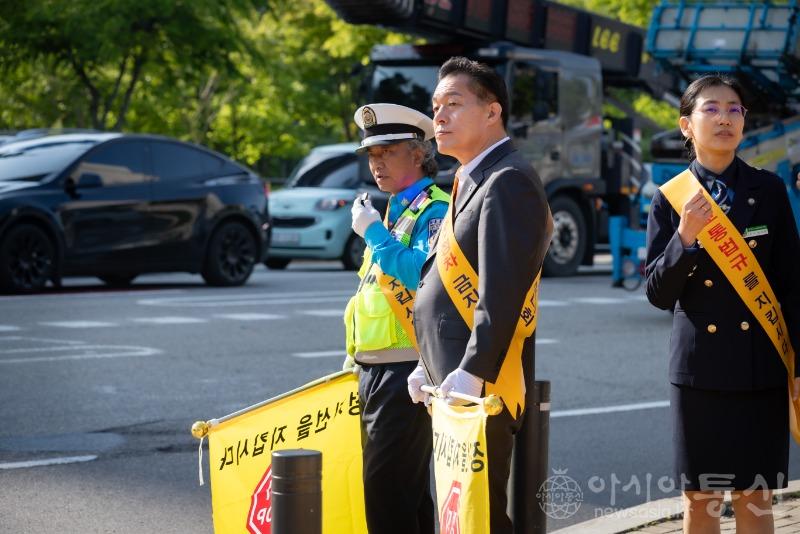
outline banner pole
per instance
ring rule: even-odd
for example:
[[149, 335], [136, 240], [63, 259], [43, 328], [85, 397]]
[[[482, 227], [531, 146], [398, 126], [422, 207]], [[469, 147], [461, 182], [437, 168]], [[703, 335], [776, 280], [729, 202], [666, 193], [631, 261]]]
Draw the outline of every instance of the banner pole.
[[501, 399], [497, 396], [493, 394], [483, 398], [451, 391], [446, 396], [442, 395], [441, 389], [439, 387], [427, 385], [423, 385], [419, 388], [422, 392], [428, 393], [439, 398], [449, 398], [461, 400], [472, 403], [477, 404], [482, 406], [488, 415], [497, 415], [502, 412], [504, 405]]
[[311, 388], [331, 381], [338, 378], [354, 373], [354, 371], [348, 370], [344, 370], [322, 377], [297, 388], [253, 405], [247, 407], [222, 417], [205, 421], [197, 421], [192, 425], [191, 430], [192, 435], [197, 439], [201, 439], [206, 436], [211, 429], [215, 426], [226, 421], [242, 415], [254, 410], [304, 391]]

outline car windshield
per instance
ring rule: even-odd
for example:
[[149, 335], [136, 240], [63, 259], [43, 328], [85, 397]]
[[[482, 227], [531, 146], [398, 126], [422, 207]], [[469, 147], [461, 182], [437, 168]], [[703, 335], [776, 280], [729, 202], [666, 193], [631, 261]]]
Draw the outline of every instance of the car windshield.
[[313, 152], [300, 161], [287, 179], [288, 187], [316, 187], [339, 188], [356, 188], [359, 184], [358, 159], [355, 153]]
[[13, 143], [2, 147], [0, 151], [0, 181], [15, 180], [25, 180], [34, 181], [39, 180], [52, 173], [61, 170], [93, 146], [97, 141], [88, 141], [50, 144], [40, 144], [32, 146], [17, 146]]

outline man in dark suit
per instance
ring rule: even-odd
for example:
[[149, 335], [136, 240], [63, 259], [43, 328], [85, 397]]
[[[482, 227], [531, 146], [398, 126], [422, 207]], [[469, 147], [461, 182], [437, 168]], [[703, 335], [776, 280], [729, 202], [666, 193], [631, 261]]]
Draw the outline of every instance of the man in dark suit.
[[[432, 247], [422, 271], [414, 309], [414, 324], [421, 355], [421, 365], [409, 377], [409, 393], [416, 402], [426, 400], [418, 386], [427, 382], [439, 385], [443, 393], [456, 392], [480, 396], [486, 383], [496, 382], [519, 320], [525, 298], [541, 267], [552, 234], [552, 223], [544, 189], [535, 171], [514, 147], [505, 130], [509, 114], [508, 95], [503, 79], [488, 66], [462, 58], [451, 58], [440, 68], [438, 84], [433, 96], [434, 126], [439, 151], [456, 158], [460, 163], [456, 196], [453, 200], [454, 236], [466, 259], [478, 275], [477, 302], [471, 307], [475, 320], [471, 330], [448, 294], [436, 265], [436, 247]], [[512, 524], [506, 513], [507, 499], [506, 492], [514, 433], [519, 429], [522, 418], [516, 407], [506, 406], [502, 413], [488, 418], [486, 428], [489, 467], [490, 518], [492, 534], [511, 532]], [[528, 392], [533, 389], [534, 334], [525, 340], [521, 354], [524, 377]]]

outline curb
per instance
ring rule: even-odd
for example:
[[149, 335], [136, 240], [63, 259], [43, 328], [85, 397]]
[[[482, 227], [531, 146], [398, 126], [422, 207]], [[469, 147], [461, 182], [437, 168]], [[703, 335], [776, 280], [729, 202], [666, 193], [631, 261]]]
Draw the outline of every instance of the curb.
[[[612, 514], [587, 521], [551, 532], [551, 534], [619, 534], [643, 527], [647, 525], [675, 518], [682, 515], [683, 510], [681, 497], [675, 497], [652, 501], [633, 507], [620, 510]], [[789, 481], [787, 488], [773, 491], [775, 496], [790, 495], [800, 492], [800, 480]]]

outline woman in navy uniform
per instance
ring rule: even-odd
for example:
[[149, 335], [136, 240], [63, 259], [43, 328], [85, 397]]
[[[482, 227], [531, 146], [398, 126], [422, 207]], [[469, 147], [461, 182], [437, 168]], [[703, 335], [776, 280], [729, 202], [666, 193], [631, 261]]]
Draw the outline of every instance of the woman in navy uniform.
[[[747, 241], [777, 296], [795, 349], [800, 348], [800, 243], [785, 186], [775, 174], [751, 167], [735, 156], [742, 137], [746, 110], [742, 103], [742, 92], [735, 80], [721, 76], [705, 76], [691, 83], [681, 98], [679, 123], [691, 160], [689, 168], [698, 182], [698, 192], [677, 213], [660, 190], [653, 199], [647, 228], [647, 297], [653, 305], [663, 309], [675, 309], [670, 344], [671, 411], [676, 479], [684, 494], [684, 533], [717, 533], [724, 491], [731, 491], [738, 533], [774, 533], [771, 490], [787, 487], [789, 442], [787, 371], [767, 334], [710, 257], [695, 241], [711, 217], [711, 206], [699, 188], [705, 187]], [[794, 397], [800, 392], [800, 379], [794, 378]]]

